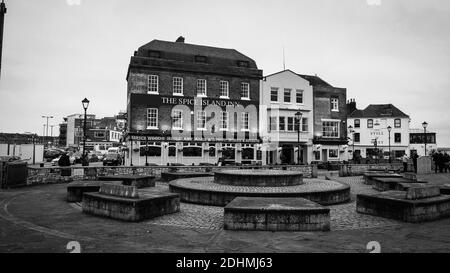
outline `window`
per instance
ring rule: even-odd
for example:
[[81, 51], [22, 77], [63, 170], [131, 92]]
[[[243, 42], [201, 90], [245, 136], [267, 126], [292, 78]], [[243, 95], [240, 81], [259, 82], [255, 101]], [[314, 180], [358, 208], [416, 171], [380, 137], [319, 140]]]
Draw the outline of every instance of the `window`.
[[249, 129], [249, 113], [247, 112], [243, 112], [242, 115], [242, 130], [244, 131], [248, 131]]
[[249, 62], [247, 61], [238, 61], [237, 63], [238, 67], [249, 67]]
[[250, 90], [249, 83], [241, 83], [241, 99], [250, 99]]
[[183, 143], [183, 157], [202, 157], [202, 144], [200, 143]]
[[354, 122], [354, 128], [360, 128], [360, 119], [355, 119]]
[[336, 98], [331, 98], [331, 110], [334, 111], [339, 111], [339, 100]]
[[373, 128], [373, 119], [368, 119], [367, 122], [367, 128]]
[[328, 157], [331, 159], [335, 159], [339, 157], [339, 154], [338, 149], [329, 149]]
[[394, 127], [397, 128], [401, 128], [401, 119], [395, 119], [394, 122]]
[[209, 146], [209, 156], [211, 157], [215, 157], [216, 155], [216, 145], [214, 143], [210, 143]]
[[322, 136], [325, 138], [338, 138], [339, 136], [339, 122], [337, 121], [324, 121], [322, 124]]
[[158, 85], [159, 77], [156, 75], [149, 75], [148, 80], [148, 93], [158, 93]]
[[270, 94], [272, 103], [273, 102], [278, 102], [278, 88], [271, 88], [271, 92]]
[[148, 109], [147, 110], [147, 129], [157, 129], [158, 127], [158, 109], [156, 108], [150, 108]]
[[204, 111], [198, 111], [197, 114], [197, 130], [206, 130], [206, 112]]
[[221, 128], [219, 128], [223, 131], [227, 131], [228, 129], [228, 112], [223, 111], [221, 114]]
[[173, 94], [176, 95], [183, 95], [183, 78], [179, 77], [174, 77], [173, 80]]
[[245, 160], [254, 160], [254, 148], [252, 147], [244, 147], [242, 150], [242, 159]]
[[207, 94], [207, 84], [205, 79], [198, 79], [197, 82], [197, 96], [206, 96]]
[[161, 52], [159, 51], [155, 51], [151, 50], [148, 52], [148, 56], [151, 58], [161, 58]]
[[220, 81], [220, 97], [223, 97], [228, 98], [229, 96], [229, 85], [228, 81]]
[[360, 133], [354, 133], [354, 141], [355, 143], [359, 143], [360, 141]]
[[207, 58], [206, 56], [202, 56], [198, 55], [194, 57], [195, 62], [200, 63], [207, 63]]
[[174, 110], [172, 116], [172, 129], [175, 130], [181, 130], [183, 129], [183, 125], [182, 112], [181, 110]]
[[290, 103], [291, 101], [291, 89], [284, 89], [284, 102], [286, 103]]
[[105, 132], [97, 131], [95, 132], [94, 133], [94, 137], [97, 138], [104, 138], [105, 136]]
[[140, 152], [140, 156], [157, 157], [161, 156], [161, 143], [157, 142], [148, 143], [148, 145], [145, 145], [145, 141], [144, 143], [141, 142]]
[[308, 130], [308, 118], [302, 118], [302, 132], [307, 132]]
[[296, 90], [296, 103], [303, 104], [303, 90]]
[[285, 117], [279, 117], [279, 131], [285, 131], [286, 129]]
[[395, 143], [401, 143], [401, 133], [395, 133], [394, 135], [394, 139]]
[[314, 158], [316, 161], [320, 161], [321, 152], [319, 151], [314, 151]]
[[277, 117], [270, 117], [269, 123], [270, 125], [270, 131], [276, 131], [277, 129]]
[[287, 131], [294, 131], [294, 117], [288, 117], [287, 120]]

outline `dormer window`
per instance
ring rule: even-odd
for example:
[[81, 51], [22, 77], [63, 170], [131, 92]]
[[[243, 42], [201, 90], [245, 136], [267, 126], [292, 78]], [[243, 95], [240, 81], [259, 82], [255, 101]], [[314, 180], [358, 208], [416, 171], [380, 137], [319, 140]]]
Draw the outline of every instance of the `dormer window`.
[[249, 66], [249, 62], [247, 61], [238, 61], [237, 64], [238, 67], [244, 67], [248, 68]]
[[161, 58], [161, 52], [159, 51], [155, 51], [151, 50], [148, 52], [148, 56], [151, 58]]
[[195, 57], [195, 62], [200, 63], [207, 63], [207, 57], [205, 56], [198, 55], [196, 56]]

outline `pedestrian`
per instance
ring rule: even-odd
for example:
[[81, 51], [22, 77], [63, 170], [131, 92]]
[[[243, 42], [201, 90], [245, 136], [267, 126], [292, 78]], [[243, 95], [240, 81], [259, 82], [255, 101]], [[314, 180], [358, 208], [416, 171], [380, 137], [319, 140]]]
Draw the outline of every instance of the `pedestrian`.
[[[67, 153], [68, 152], [64, 153], [63, 153], [58, 161], [58, 165], [61, 167], [71, 167], [70, 158]], [[69, 168], [65, 168], [61, 169], [61, 176], [71, 176], [71, 169]]]
[[443, 159], [444, 163], [444, 169], [445, 173], [450, 172], [450, 155], [446, 153], [445, 153], [443, 157], [444, 161]]
[[414, 154], [412, 156], [413, 164], [414, 168], [414, 172], [417, 173], [417, 160], [419, 157], [417, 153], [418, 152], [414, 152]]
[[409, 159], [409, 157], [405, 154], [407, 153], [405, 153], [402, 158], [404, 172], [406, 173], [407, 171], [407, 167]]
[[438, 154], [437, 152], [433, 152], [432, 157], [433, 163], [434, 161], [435, 169], [435, 173], [439, 172], [438, 171]]
[[444, 154], [440, 151], [438, 155], [438, 159], [437, 157], [438, 162], [439, 172], [442, 173], [443, 173], [443, 170], [445, 165], [445, 161]]

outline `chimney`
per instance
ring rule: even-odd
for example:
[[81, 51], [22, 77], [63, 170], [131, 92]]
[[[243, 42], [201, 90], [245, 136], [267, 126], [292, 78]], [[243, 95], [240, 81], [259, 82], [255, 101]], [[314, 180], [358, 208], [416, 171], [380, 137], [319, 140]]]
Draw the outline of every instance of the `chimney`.
[[349, 115], [356, 110], [357, 110], [356, 106], [356, 102], [355, 99], [350, 99], [347, 103], [347, 114]]
[[184, 43], [185, 42], [185, 38], [182, 36], [181, 36], [177, 38], [176, 42], [179, 43]]

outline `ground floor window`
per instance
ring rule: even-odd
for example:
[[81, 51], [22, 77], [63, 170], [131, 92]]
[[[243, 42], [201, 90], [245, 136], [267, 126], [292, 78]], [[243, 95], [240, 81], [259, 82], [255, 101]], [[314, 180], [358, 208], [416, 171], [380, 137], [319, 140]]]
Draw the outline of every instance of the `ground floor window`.
[[319, 161], [320, 161], [320, 151], [315, 151], [313, 152], [314, 156], [314, 160]]
[[214, 143], [210, 143], [209, 146], [209, 156], [212, 157], [216, 157], [216, 145]]
[[339, 158], [339, 153], [338, 149], [329, 149], [329, 152], [328, 157], [331, 159], [335, 159]]
[[157, 142], [145, 143], [147, 142], [141, 142], [140, 152], [140, 156], [155, 157], [160, 157], [161, 155], [161, 143]]
[[169, 143], [168, 150], [168, 156], [171, 157], [176, 157], [176, 143]]
[[245, 160], [253, 160], [254, 158], [254, 147], [251, 145], [244, 145], [242, 149], [242, 159]]
[[222, 157], [227, 160], [234, 160], [235, 158], [235, 145], [233, 144], [222, 144]]
[[183, 156], [186, 157], [202, 157], [202, 143], [183, 143]]

